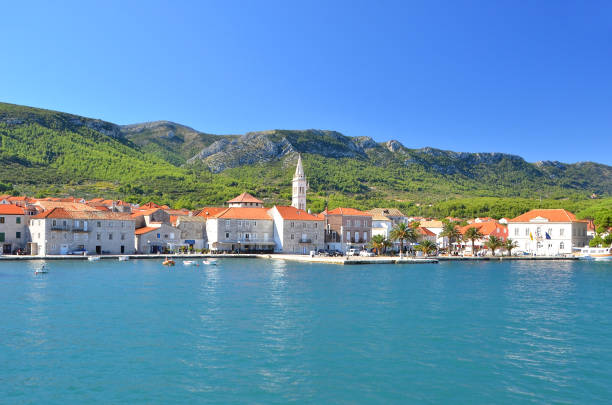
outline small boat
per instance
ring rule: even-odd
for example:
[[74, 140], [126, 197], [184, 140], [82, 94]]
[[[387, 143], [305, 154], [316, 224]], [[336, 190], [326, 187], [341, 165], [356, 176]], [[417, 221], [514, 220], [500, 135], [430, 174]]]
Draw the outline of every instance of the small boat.
[[606, 261], [612, 261], [612, 247], [583, 247], [577, 255], [579, 259], [583, 260]]
[[199, 265], [196, 261], [192, 260], [184, 260], [183, 263], [183, 265], [188, 266], [197, 266]]
[[174, 266], [175, 264], [174, 260], [168, 258], [164, 258], [166, 259], [162, 262], [163, 265], [168, 266]]
[[44, 264], [40, 267], [35, 269], [35, 274], [44, 274], [48, 273], [48, 268], [47, 270], [46, 264]]
[[208, 260], [203, 260], [203, 264], [206, 265], [217, 265], [217, 263], [216, 259], [210, 259]]
[[98, 261], [100, 260], [100, 256], [91, 256], [86, 259], [89, 261]]
[[129, 256], [119, 256], [118, 259], [120, 261], [127, 261], [129, 260]]

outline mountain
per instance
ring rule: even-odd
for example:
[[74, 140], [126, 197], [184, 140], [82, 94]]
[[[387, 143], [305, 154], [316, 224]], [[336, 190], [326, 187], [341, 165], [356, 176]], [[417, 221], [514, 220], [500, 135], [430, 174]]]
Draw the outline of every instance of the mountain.
[[470, 153], [446, 151], [432, 148], [411, 149], [394, 140], [376, 143], [371, 137], [350, 137], [334, 131], [316, 130], [276, 130], [253, 132], [242, 135], [218, 135], [201, 132], [167, 120], [122, 126], [99, 120], [53, 111], [0, 103], [0, 183], [0, 188], [36, 194], [105, 195], [143, 201], [148, 199], [187, 206], [222, 203], [226, 199], [247, 189], [270, 202], [288, 202], [293, 169], [298, 153], [302, 154], [310, 188], [309, 205], [318, 210], [327, 200], [330, 205], [349, 204], [360, 207], [384, 204], [413, 209], [453, 198], [492, 197], [557, 199], [570, 197], [584, 199], [594, 193], [603, 196], [612, 196], [612, 166], [589, 162], [571, 164], [548, 162], [529, 163], [519, 156], [500, 153]]

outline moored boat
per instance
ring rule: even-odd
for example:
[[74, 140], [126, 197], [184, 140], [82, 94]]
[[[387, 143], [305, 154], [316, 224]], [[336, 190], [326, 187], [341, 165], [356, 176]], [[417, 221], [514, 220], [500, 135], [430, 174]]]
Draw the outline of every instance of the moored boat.
[[44, 274], [48, 273], [48, 269], [45, 263], [40, 267], [35, 269], [35, 274]]
[[168, 258], [164, 258], [166, 259], [162, 262], [162, 265], [169, 266], [174, 266], [175, 264], [174, 260]]
[[203, 264], [208, 265], [217, 265], [217, 263], [216, 259], [209, 259], [207, 260], [203, 260]]
[[100, 256], [91, 256], [86, 259], [89, 261], [98, 261], [100, 260]]
[[612, 247], [583, 247], [577, 255], [580, 259], [584, 260], [607, 261], [612, 261]]
[[184, 260], [183, 263], [183, 265], [188, 266], [197, 266], [199, 265], [196, 261], [192, 260]]
[[127, 256], [119, 256], [118, 260], [121, 261], [128, 261], [129, 259], [129, 257]]

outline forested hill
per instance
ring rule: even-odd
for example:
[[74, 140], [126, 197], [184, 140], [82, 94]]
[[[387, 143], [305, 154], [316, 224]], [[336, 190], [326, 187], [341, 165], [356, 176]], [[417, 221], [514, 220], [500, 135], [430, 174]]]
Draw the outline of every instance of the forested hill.
[[249, 133], [245, 135], [217, 135], [204, 133], [182, 125], [166, 121], [121, 126], [111, 123], [64, 113], [0, 103], [0, 190], [38, 195], [66, 194], [120, 198], [136, 201], [150, 200], [187, 206], [218, 204], [247, 189], [270, 203], [289, 201], [290, 183], [298, 151], [302, 154], [310, 188], [309, 204], [315, 210], [323, 207], [326, 200], [330, 206], [348, 204], [362, 208], [381, 204], [398, 206], [408, 211], [424, 211], [452, 198], [505, 197], [557, 201], [563, 199], [584, 200], [593, 193], [603, 197], [612, 195], [612, 167], [595, 163], [566, 164], [557, 162], [529, 163], [520, 157], [501, 153], [460, 153], [429, 148], [411, 149], [396, 141], [379, 143], [368, 137], [349, 137], [334, 131], [310, 130], [277, 130]]

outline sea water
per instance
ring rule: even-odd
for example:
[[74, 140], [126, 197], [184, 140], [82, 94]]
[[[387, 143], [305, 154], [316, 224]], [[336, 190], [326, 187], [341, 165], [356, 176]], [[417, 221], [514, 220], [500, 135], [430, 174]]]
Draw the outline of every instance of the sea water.
[[612, 263], [572, 262], [497, 262], [345, 266], [252, 259], [221, 259], [218, 266], [161, 266], [161, 260], [115, 261], [51, 261], [48, 274], [34, 275], [40, 262], [0, 262], [0, 404], [66, 404], [281, 403], [496, 403], [609, 403], [612, 399]]

